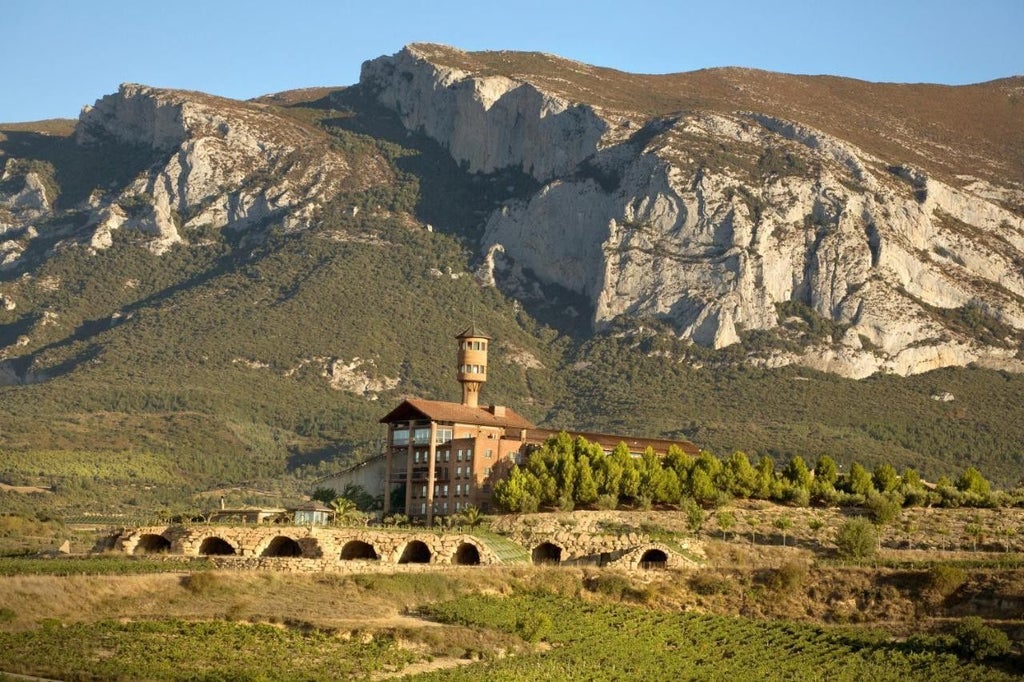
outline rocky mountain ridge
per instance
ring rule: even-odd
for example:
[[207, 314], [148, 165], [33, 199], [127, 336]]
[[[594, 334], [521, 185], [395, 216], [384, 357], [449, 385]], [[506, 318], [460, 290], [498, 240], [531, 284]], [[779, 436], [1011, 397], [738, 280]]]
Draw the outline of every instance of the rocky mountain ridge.
[[[418, 44], [367, 64], [359, 85], [288, 91], [244, 103], [198, 93], [127, 84], [72, 120], [0, 125], [0, 463], [0, 481], [52, 486], [84, 472], [77, 500], [96, 500], [93, 461], [110, 463], [104, 480], [125, 491], [125, 511], [142, 499], [163, 505], [188, 488], [300, 480], [378, 451], [380, 409], [407, 396], [457, 400], [449, 343], [470, 315], [494, 336], [486, 399], [514, 407], [543, 426], [688, 439], [721, 455], [739, 449], [780, 462], [793, 455], [914, 467], [932, 479], [973, 464], [1006, 486], [1018, 481], [1024, 437], [1014, 411], [1024, 396], [1024, 376], [977, 366], [1019, 369], [1022, 142], [1015, 103], [1020, 78], [963, 88], [889, 86], [730, 69], [638, 77], [539, 54], [467, 52]], [[159, 473], [139, 480], [139, 459], [160, 462]]]
[[[387, 168], [371, 155], [354, 160], [332, 148], [327, 134], [315, 126], [276, 114], [270, 107], [257, 103], [244, 103], [198, 93], [160, 89], [125, 83], [116, 94], [109, 95], [84, 108], [75, 128], [73, 143], [79, 149], [114, 147], [140, 150], [150, 161], [126, 185], [95, 189], [81, 202], [57, 213], [38, 170], [21, 173], [22, 188], [0, 196], [0, 202], [12, 219], [3, 231], [15, 235], [4, 243], [5, 265], [11, 267], [40, 228], [23, 228], [27, 222], [47, 222], [52, 232], [87, 241], [92, 249], [110, 248], [115, 230], [136, 230], [151, 236], [146, 248], [158, 254], [196, 234], [198, 228], [241, 232], [275, 221], [286, 230], [302, 229], [315, 221], [322, 207], [343, 188], [368, 187], [387, 178]], [[2, 180], [15, 180], [19, 168], [9, 163]], [[75, 221], [73, 227], [63, 222], [63, 217]]]
[[[862, 83], [860, 100], [845, 99], [849, 112], [866, 112], [878, 90], [876, 128], [847, 140], [835, 133], [852, 129], [835, 104], [851, 83], [730, 70], [660, 77], [633, 76], [544, 55], [464, 52], [436, 45], [411, 45], [397, 54], [365, 62], [358, 89], [396, 115], [410, 134], [427, 135], [473, 176], [526, 173], [539, 189], [508, 198], [478, 221], [480, 279], [527, 303], [555, 284], [584, 298], [589, 325], [599, 332], [622, 320], [658, 320], [680, 338], [718, 350], [741, 343], [752, 361], [766, 367], [798, 364], [858, 379], [879, 372], [905, 375], [972, 363], [1019, 371], [1024, 324], [1024, 179], [1013, 151], [1024, 148], [1014, 96], [1021, 87], [1015, 78], [965, 100], [1006, 97], [1008, 105], [983, 119], [1010, 152], [993, 153], [983, 127], [966, 128], [959, 148], [944, 130], [928, 138], [931, 121], [898, 115], [925, 110], [920, 92], [899, 101], [892, 89]], [[237, 102], [207, 95], [127, 84], [82, 112], [70, 143], [77, 151], [113, 147], [136, 150], [142, 162], [124, 182], [98, 185], [71, 205], [53, 192], [53, 168], [6, 160], [0, 184], [0, 254], [4, 268], [15, 270], [32, 243], [110, 248], [118, 231], [135, 230], [147, 235], [146, 248], [159, 255], [176, 244], [202, 245], [210, 230], [255, 237], [270, 224], [285, 232], [307, 230], [341, 191], [360, 191], [394, 180], [380, 155], [344, 152], [324, 129], [266, 102]], [[827, 98], [831, 117], [813, 104]]]
[[[474, 62], [479, 56], [432, 45], [412, 45], [396, 55], [365, 62], [360, 82], [385, 106], [397, 112], [408, 129], [430, 135], [473, 172], [488, 173], [517, 166], [542, 184], [532, 197], [510, 201], [488, 218], [482, 242], [495, 271], [487, 274], [511, 292], [527, 290], [531, 278], [585, 295], [593, 307], [592, 322], [599, 329], [624, 315], [668, 321], [680, 337], [718, 349], [739, 342], [745, 333], [767, 331], [787, 337], [786, 303], [798, 302], [837, 326], [841, 335], [794, 349], [781, 342], [754, 353], [756, 361], [771, 366], [795, 363], [858, 378], [881, 371], [905, 375], [974, 362], [1021, 371], [1019, 353], [1024, 323], [1024, 190], [1012, 180], [1000, 186], [973, 176], [975, 168], [963, 168], [953, 184], [897, 157], [883, 157], [800, 122], [756, 111], [723, 111], [717, 106], [651, 114], [648, 109], [607, 108], [573, 99], [523, 68], [531, 56], [549, 65], [555, 58], [496, 53], [485, 66]], [[986, 343], [948, 318], [979, 317], [1002, 337]], [[594, 69], [569, 62], [557, 62], [571, 86], [575, 73]], [[504, 59], [508, 67], [497, 73], [494, 64]]]

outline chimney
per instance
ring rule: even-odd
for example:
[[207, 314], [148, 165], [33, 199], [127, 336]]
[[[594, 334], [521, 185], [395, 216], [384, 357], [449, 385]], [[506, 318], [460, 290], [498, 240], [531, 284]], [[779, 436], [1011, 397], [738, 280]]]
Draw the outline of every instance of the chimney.
[[498, 405], [491, 405], [488, 410], [495, 416], [503, 419], [506, 415], [506, 407]]

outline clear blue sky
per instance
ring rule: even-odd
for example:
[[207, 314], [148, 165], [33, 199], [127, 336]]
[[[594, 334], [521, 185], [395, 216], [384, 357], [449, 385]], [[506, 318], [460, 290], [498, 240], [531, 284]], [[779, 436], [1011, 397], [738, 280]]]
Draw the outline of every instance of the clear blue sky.
[[306, 86], [354, 84], [362, 61], [396, 51], [409, 42], [438, 42], [469, 50], [500, 49], [535, 50], [631, 72], [668, 73], [718, 66], [743, 66], [792, 73], [842, 75], [866, 80], [960, 84], [1024, 74], [1024, 0], [700, 0], [596, 0], [588, 3], [553, 0], [509, 0], [500, 4], [483, 0], [335, 0], [282, 1], [184, 0], [154, 3], [131, 0], [0, 0], [0, 65], [0, 122], [76, 116], [81, 108], [126, 82], [199, 90], [237, 99]]

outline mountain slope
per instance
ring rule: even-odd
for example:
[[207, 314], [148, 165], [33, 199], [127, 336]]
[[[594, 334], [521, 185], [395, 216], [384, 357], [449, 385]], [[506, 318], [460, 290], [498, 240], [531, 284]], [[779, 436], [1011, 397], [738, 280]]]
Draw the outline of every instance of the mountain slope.
[[[591, 322], [599, 330], [624, 315], [669, 321], [679, 336], [713, 348], [724, 348], [760, 331], [761, 363], [773, 366], [795, 363], [859, 378], [880, 371], [907, 374], [981, 361], [1017, 371], [1024, 324], [1024, 194], [1020, 182], [1024, 158], [1024, 115], [1016, 104], [1017, 80], [962, 89], [927, 86], [899, 87], [731, 70], [657, 77], [627, 75], [534, 54], [469, 54], [437, 46], [413, 45], [396, 55], [364, 63], [361, 85], [401, 116], [406, 128], [432, 136], [472, 171], [487, 173], [518, 166], [542, 184], [531, 197], [509, 201], [488, 220], [483, 238], [500, 285], [514, 295], [535, 281], [562, 286], [587, 298]], [[785, 328], [790, 303], [802, 304], [836, 325], [838, 334], [794, 351]], [[956, 322], [968, 316], [998, 334], [984, 339]], [[951, 130], [950, 112], [961, 113], [974, 124]]]
[[[982, 125], [964, 130], [963, 156], [928, 152], [949, 145], [925, 122], [920, 109], [977, 101], [984, 110], [1014, 81], [958, 89], [888, 86], [731, 70], [653, 77], [619, 74], [540, 55], [459, 52], [448, 48], [417, 46], [366, 65], [358, 87], [305, 89], [242, 103], [204, 94], [127, 85], [70, 121], [0, 127], [0, 451], [0, 481], [56, 484], [60, 503], [72, 511], [183, 505], [194, 493], [241, 486], [236, 502], [296, 494], [313, 477], [378, 449], [378, 417], [404, 395], [455, 399], [451, 337], [472, 319], [497, 339], [485, 401], [508, 404], [546, 426], [687, 437], [722, 454], [739, 447], [752, 453], [917, 466], [932, 478], [974, 463], [1002, 485], [1016, 484], [1024, 454], [1014, 409], [1024, 401], [1022, 377], [1000, 371], [951, 368], [905, 379], [883, 373], [862, 383], [793, 366], [795, 362], [859, 377], [881, 369], [896, 374], [982, 358], [1012, 369], [1019, 342], [1016, 177], [1009, 171], [1020, 134], [992, 153]], [[880, 117], [916, 112], [905, 138], [886, 126], [858, 128], [856, 114], [876, 87]], [[32, 503], [3, 492], [3, 509]], [[874, 217], [877, 239], [868, 234], [865, 211]]]

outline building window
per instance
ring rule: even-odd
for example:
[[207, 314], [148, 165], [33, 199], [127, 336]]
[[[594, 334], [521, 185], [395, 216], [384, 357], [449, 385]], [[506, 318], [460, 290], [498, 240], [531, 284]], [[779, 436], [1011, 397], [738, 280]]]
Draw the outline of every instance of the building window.
[[447, 515], [448, 511], [448, 502], [446, 501], [442, 503], [442, 513]]
[[465, 495], [468, 496], [470, 495], [470, 484], [468, 481], [465, 485]]
[[442, 489], [443, 491], [442, 495], [447, 498], [449, 494], [449, 488], [448, 484], [444, 484]]
[[436, 430], [435, 443], [444, 443], [452, 440], [453, 429], [449, 427], [448, 428], [442, 427]]
[[425, 485], [421, 486], [421, 494], [420, 496], [424, 498], [427, 497], [427, 487], [428, 486]]
[[457, 497], [461, 496], [462, 489], [462, 485], [460, 484], [456, 484], [455, 489], [455, 496]]
[[435, 497], [439, 496], [439, 484], [435, 484], [434, 487], [434, 495]]
[[408, 444], [409, 438], [409, 429], [395, 429], [392, 433], [392, 443], [396, 446], [403, 446]]
[[455, 476], [457, 478], [461, 478], [462, 474], [462, 469], [461, 465], [456, 467], [456, 471]]
[[485, 457], [487, 458], [491, 458], [492, 456], [492, 450], [488, 449], [489, 450], [485, 450]]
[[467, 460], [471, 460], [472, 456], [472, 449], [468, 449], [470, 450], [467, 450]]
[[420, 504], [420, 513], [421, 515], [425, 515], [426, 513], [426, 504], [425, 502]]
[[461, 462], [463, 458], [463, 451], [464, 450], [460, 449], [457, 452], [457, 456], [456, 460]]
[[430, 435], [431, 429], [427, 427], [425, 428], [416, 428], [413, 435], [414, 444], [423, 445], [430, 443]]
[[444, 454], [444, 461], [449, 463], [450, 459], [450, 451], [446, 450]]
[[484, 471], [484, 473], [485, 477], [491, 475], [491, 467], [486, 467]]

